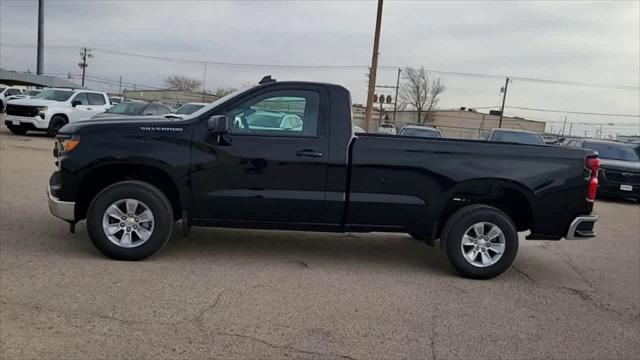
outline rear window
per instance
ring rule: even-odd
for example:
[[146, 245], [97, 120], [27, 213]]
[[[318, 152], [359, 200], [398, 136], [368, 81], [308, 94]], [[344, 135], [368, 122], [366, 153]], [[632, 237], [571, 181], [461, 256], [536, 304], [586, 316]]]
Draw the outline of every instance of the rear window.
[[544, 145], [544, 141], [540, 135], [536, 134], [520, 132], [502, 131], [496, 131], [492, 133], [490, 140], [492, 141], [511, 142], [525, 144], [540, 145]]
[[106, 103], [106, 101], [103, 95], [102, 94], [92, 93], [87, 93], [88, 98], [89, 100], [89, 104], [92, 105], [105, 105]]
[[407, 136], [423, 137], [428, 138], [436, 138], [440, 137], [440, 135], [438, 131], [431, 129], [423, 129], [407, 128], [402, 130], [400, 134], [400, 135]]
[[147, 105], [146, 103], [125, 102], [115, 105], [105, 112], [113, 114], [134, 115], [139, 115]]
[[585, 142], [583, 146], [584, 148], [598, 151], [600, 158], [613, 160], [632, 161], [640, 161], [637, 154], [633, 150], [632, 148], [624, 144], [603, 143], [589, 142]]

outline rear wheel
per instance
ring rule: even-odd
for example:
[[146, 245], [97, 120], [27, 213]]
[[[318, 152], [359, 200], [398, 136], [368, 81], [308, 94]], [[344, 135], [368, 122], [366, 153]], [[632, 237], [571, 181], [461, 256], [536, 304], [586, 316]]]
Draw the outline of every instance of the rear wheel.
[[483, 205], [470, 205], [460, 209], [450, 216], [443, 229], [442, 236], [449, 260], [458, 273], [466, 277], [478, 279], [492, 278], [506, 271], [513, 262], [516, 256], [518, 248], [518, 235], [515, 226], [510, 218], [502, 211], [494, 207]]
[[58, 132], [67, 122], [67, 121], [64, 117], [57, 115], [55, 115], [50, 119], [49, 126], [47, 130], [47, 135], [51, 137], [52, 137], [56, 136]]
[[162, 248], [171, 236], [174, 221], [172, 207], [166, 196], [156, 187], [142, 181], [122, 181], [106, 188], [95, 197], [88, 210], [87, 217], [87, 228], [92, 242], [101, 252], [111, 258], [121, 260], [141, 260], [153, 254]]
[[11, 124], [7, 124], [8, 129], [14, 134], [19, 135], [23, 135], [27, 133], [28, 129], [25, 127], [13, 125]]

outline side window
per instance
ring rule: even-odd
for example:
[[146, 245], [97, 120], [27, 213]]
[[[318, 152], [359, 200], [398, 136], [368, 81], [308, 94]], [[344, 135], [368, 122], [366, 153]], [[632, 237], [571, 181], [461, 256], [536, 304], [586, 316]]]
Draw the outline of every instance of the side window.
[[318, 131], [319, 96], [318, 92], [307, 90], [281, 90], [261, 94], [227, 111], [227, 115], [232, 123], [231, 125], [232, 133], [283, 136], [316, 136]]
[[89, 104], [90, 105], [105, 105], [106, 103], [104, 96], [101, 94], [91, 93], [87, 93]]
[[84, 93], [79, 93], [74, 97], [72, 101], [80, 101], [80, 105], [89, 105], [88, 96], [87, 98], [87, 93], [82, 92]]
[[158, 108], [159, 109], [158, 114], [161, 115], [167, 114], [171, 112], [171, 108], [170, 110], [167, 106], [159, 105]]
[[10, 89], [7, 91], [7, 95], [17, 95], [21, 94], [21, 91], [17, 89]]

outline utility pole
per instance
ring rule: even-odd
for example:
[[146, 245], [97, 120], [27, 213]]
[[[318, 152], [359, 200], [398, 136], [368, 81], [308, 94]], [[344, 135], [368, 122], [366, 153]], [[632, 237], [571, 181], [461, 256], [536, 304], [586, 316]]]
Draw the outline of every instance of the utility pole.
[[91, 53], [91, 49], [84, 47], [85, 48], [81, 48], [80, 54], [82, 58], [82, 63], [81, 61], [78, 65], [82, 70], [82, 81], [81, 86], [84, 87], [85, 85], [85, 77], [86, 67], [88, 66], [87, 62], [87, 58], [93, 58], [93, 56]]
[[566, 115], [565, 115], [563, 124], [561, 132], [562, 134], [562, 136], [564, 136], [566, 123], [567, 119]]
[[569, 133], [569, 137], [573, 136], [572, 135], [572, 132], [573, 122], [570, 123]]
[[37, 74], [39, 75], [43, 74], [43, 59], [44, 27], [44, 0], [38, 0], [38, 25], [37, 48]]
[[503, 94], [502, 104], [500, 114], [499, 124], [499, 128], [503, 127], [502, 126], [504, 110], [507, 92], [509, 81], [510, 80], [509, 77], [506, 77], [504, 89]]
[[601, 139], [602, 139], [603, 125], [604, 124], [600, 124], [599, 137]]
[[207, 65], [207, 64], [206, 60], [204, 63], [204, 67], [203, 84], [203, 89], [202, 102], [205, 102], [206, 86]]
[[379, 42], [381, 23], [382, 18], [383, 0], [378, 0], [376, 23], [375, 28], [373, 50], [369, 81], [368, 94], [365, 116], [365, 125], [367, 133], [371, 131], [371, 121], [373, 109], [373, 100], [375, 89], [379, 48]]
[[398, 68], [397, 81], [396, 86], [395, 97], [393, 115], [393, 121], [395, 125], [396, 117], [397, 105], [399, 89], [399, 84], [401, 72], [401, 68]]
[[121, 97], [122, 93], [122, 76], [120, 76], [119, 79], [119, 94]]

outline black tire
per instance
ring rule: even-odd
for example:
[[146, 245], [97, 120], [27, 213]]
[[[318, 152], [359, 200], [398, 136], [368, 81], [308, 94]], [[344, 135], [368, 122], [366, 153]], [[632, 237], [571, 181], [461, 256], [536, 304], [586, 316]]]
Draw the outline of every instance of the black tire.
[[[150, 256], [160, 250], [167, 242], [172, 235], [174, 220], [172, 206], [163, 192], [154, 186], [141, 181], [122, 181], [109, 186], [103, 190], [94, 198], [89, 207], [87, 215], [87, 229], [91, 240], [98, 250], [110, 258], [118, 260], [140, 260]], [[154, 220], [154, 228], [147, 241], [136, 247], [127, 248], [119, 246], [110, 241], [103, 230], [102, 222], [106, 209], [116, 201], [129, 198], [143, 202], [153, 214]]]
[[[518, 236], [516, 228], [510, 217], [497, 208], [485, 205], [478, 204], [463, 207], [451, 215], [445, 224], [441, 236], [449, 261], [458, 273], [464, 277], [476, 279], [485, 279], [492, 278], [499, 275], [508, 269], [514, 261], [517, 254], [518, 246]], [[463, 253], [461, 243], [466, 232], [471, 226], [481, 222], [487, 222], [495, 225], [503, 232], [505, 242], [503, 254], [496, 263], [483, 267], [479, 267], [472, 264], [466, 259]]]
[[27, 133], [28, 129], [24, 127], [20, 126], [16, 126], [11, 124], [7, 124], [8, 129], [14, 134], [17, 135], [24, 135]]
[[47, 135], [51, 137], [52, 137], [56, 136], [58, 132], [63, 126], [67, 124], [67, 120], [62, 116], [58, 115], [54, 115], [50, 120], [48, 129], [47, 130]]

